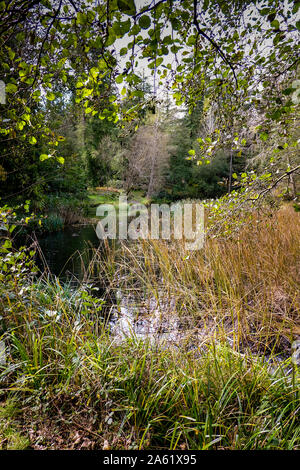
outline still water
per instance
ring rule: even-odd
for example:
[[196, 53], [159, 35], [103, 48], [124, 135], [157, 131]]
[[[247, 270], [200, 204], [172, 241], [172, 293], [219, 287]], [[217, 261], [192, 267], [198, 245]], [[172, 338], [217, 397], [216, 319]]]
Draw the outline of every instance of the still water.
[[[126, 338], [131, 337], [150, 340], [152, 342], [164, 342], [170, 346], [178, 344], [183, 334], [179, 319], [174, 314], [174, 301], [164, 294], [158, 299], [151, 296], [142, 299], [140, 293], [132, 291], [128, 292], [119, 290], [118, 285], [116, 292], [110, 292], [108, 296], [104, 296], [105, 300], [103, 310], [109, 317], [109, 327], [116, 341], [122, 341]], [[96, 226], [87, 225], [85, 226], [68, 226], [62, 231], [46, 234], [38, 238], [39, 252], [37, 263], [41, 270], [48, 268], [50, 273], [58, 277], [62, 283], [67, 282], [69, 286], [71, 281], [75, 289], [80, 281], [84, 280], [84, 266], [87, 266], [92, 258], [93, 250], [102, 247], [103, 241], [98, 239], [95, 230]], [[97, 284], [98, 292], [93, 294], [103, 296], [105, 292], [105, 279], [103, 284], [98, 280]]]
[[43, 235], [38, 237], [38, 241], [40, 249], [40, 253], [38, 256], [37, 263], [40, 268], [47, 267], [52, 275], [58, 276], [61, 280], [65, 280], [69, 279], [73, 276], [78, 279], [82, 279], [84, 272], [83, 264], [87, 266], [92, 256], [92, 250], [99, 247], [103, 242], [98, 239], [95, 230], [95, 226], [91, 225], [67, 226], [61, 231]]

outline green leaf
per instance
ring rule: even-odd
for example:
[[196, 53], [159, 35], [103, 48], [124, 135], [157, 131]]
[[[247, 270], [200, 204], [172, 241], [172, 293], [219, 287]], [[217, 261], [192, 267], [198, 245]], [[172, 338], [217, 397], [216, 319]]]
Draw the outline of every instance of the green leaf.
[[84, 14], [80, 12], [78, 12], [77, 15], [77, 21], [78, 23], [83, 25], [84, 24], [85, 24], [87, 19], [85, 14]]
[[177, 31], [181, 29], [182, 25], [180, 21], [176, 18], [171, 18], [171, 24], [173, 29]]
[[263, 141], [266, 141], [268, 138], [268, 134], [264, 132], [262, 132], [259, 137], [261, 137], [259, 138]]
[[31, 145], [35, 145], [37, 143], [37, 139], [33, 136], [29, 137], [29, 142]]
[[41, 154], [40, 157], [40, 161], [43, 161], [48, 159], [52, 157], [51, 155], [47, 154]]
[[49, 92], [46, 94], [46, 98], [50, 101], [53, 101], [55, 98], [55, 94], [51, 92]]
[[296, 0], [292, 11], [293, 14], [297, 13], [300, 8], [300, 1], [298, 1]]
[[57, 161], [63, 165], [65, 161], [63, 157], [57, 157], [57, 159], [56, 157]]
[[129, 34], [131, 36], [139, 34], [139, 33], [141, 30], [140, 26], [136, 24], [132, 27], [132, 28]]
[[238, 177], [236, 173], [233, 173], [232, 176], [234, 179], [237, 179]]
[[5, 89], [7, 93], [15, 93], [17, 91], [17, 87], [16, 85], [12, 83], [9, 83], [7, 84]]
[[119, 21], [114, 23], [112, 27], [114, 32], [117, 35], [115, 36], [121, 37], [125, 35], [125, 34], [129, 32], [131, 26], [131, 22], [129, 18], [127, 21]]
[[90, 74], [94, 80], [95, 79], [96, 79], [99, 73], [99, 71], [96, 67], [92, 67], [90, 70]]
[[270, 9], [268, 8], [264, 8], [260, 10], [260, 14], [264, 16], [268, 15], [270, 11]]
[[1, 245], [1, 249], [2, 253], [3, 251], [5, 252], [10, 248], [12, 247], [12, 242], [10, 240], [6, 239], [4, 243]]
[[82, 97], [85, 98], [91, 95], [92, 95], [93, 91], [91, 88], [84, 88], [82, 91]]
[[25, 121], [20, 121], [16, 123], [16, 127], [18, 130], [22, 130], [24, 127], [26, 123]]
[[135, 15], [136, 13], [136, 8], [134, 0], [117, 0], [117, 4], [120, 11], [128, 15]]
[[283, 37], [281, 33], [277, 33], [273, 40], [273, 42], [274, 46], [278, 45], [278, 44], [281, 40]]
[[151, 20], [149, 16], [147, 15], [142, 15], [139, 20], [139, 26], [143, 29], [147, 29], [149, 28], [151, 24]]
[[15, 56], [15, 52], [10, 49], [9, 48], [8, 55], [9, 53], [9, 57], [12, 61], [13, 60]]
[[279, 29], [279, 22], [278, 20], [274, 20], [271, 22], [271, 26], [275, 29], [277, 29], [275, 30]]
[[105, 46], [109, 46], [113, 44], [115, 43], [113, 42], [115, 42], [117, 38], [115, 34], [114, 34], [112, 30], [110, 31], [112, 32], [110, 32], [105, 44], [107, 45]]

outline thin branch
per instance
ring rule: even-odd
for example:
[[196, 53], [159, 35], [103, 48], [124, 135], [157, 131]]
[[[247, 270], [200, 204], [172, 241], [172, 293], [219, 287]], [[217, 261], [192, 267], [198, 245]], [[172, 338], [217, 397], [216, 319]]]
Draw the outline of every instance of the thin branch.
[[288, 67], [279, 73], [274, 77], [275, 79], [282, 75], [289, 70], [299, 62], [300, 62], [300, 57], [297, 57]]
[[135, 20], [140, 16], [155, 9], [161, 4], [166, 2], [169, 0], [161, 0], [159, 1], [151, 7], [145, 8], [143, 8], [140, 12], [135, 14], [132, 18]]
[[76, 12], [78, 12], [79, 11], [74, 1], [73, 0], [69, 0]]
[[[17, 9], [13, 7], [9, 12], [7, 4], [6, 9], [3, 13], [8, 12], [8, 14], [5, 19], [2, 19], [3, 14], [2, 16], [1, 14], [1, 24], [0, 31], [5, 31], [12, 27], [13, 25], [17, 25], [22, 22], [22, 20], [26, 19], [30, 10], [36, 5], [40, 3], [40, 1], [38, 0], [34, 0], [26, 4], [26, 3], [21, 4], [21, 8]], [[18, 15], [16, 19], [13, 19], [15, 15]]]
[[62, 4], [62, 0], [60, 0], [58, 7], [55, 12], [53, 16], [53, 18], [48, 27], [44, 38], [42, 42], [38, 57], [36, 65], [36, 70], [33, 82], [31, 86], [32, 86], [32, 88], [36, 81], [38, 73], [38, 66], [40, 62], [42, 53], [44, 48], [45, 43], [48, 37], [50, 31], [61, 9]]
[[206, 38], [213, 46], [217, 51], [226, 64], [229, 66], [233, 73], [237, 88], [238, 88], [238, 83], [234, 67], [221, 49], [216, 42], [205, 33], [200, 27], [197, 17], [197, 7], [198, 3], [197, 0], [194, 0], [194, 15], [193, 22], [197, 30], [198, 34]]
[[261, 191], [257, 196], [257, 197], [252, 198], [248, 198], [243, 202], [250, 201], [256, 201], [259, 199], [268, 192], [270, 191], [279, 184], [279, 182], [293, 173], [300, 169], [300, 165], [297, 165], [296, 167], [286, 172], [279, 178], [270, 186]]

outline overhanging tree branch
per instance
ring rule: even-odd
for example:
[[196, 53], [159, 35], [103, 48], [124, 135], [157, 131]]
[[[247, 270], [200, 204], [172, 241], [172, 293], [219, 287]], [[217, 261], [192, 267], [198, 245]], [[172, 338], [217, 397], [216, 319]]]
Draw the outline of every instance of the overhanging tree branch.
[[36, 81], [38, 74], [38, 68], [41, 58], [42, 53], [44, 48], [45, 43], [48, 37], [50, 31], [55, 21], [58, 16], [61, 9], [62, 4], [62, 0], [60, 0], [59, 4], [57, 8], [54, 13], [53, 18], [48, 27], [44, 38], [43, 39], [39, 53], [37, 60], [36, 66], [36, 70], [34, 78], [32, 85], [33, 86]]
[[195, 0], [193, 1], [194, 7], [194, 12], [193, 23], [195, 26], [199, 35], [200, 35], [207, 39], [213, 46], [217, 51], [226, 64], [229, 66], [233, 73], [237, 88], [238, 88], [238, 83], [234, 67], [221, 49], [216, 42], [203, 31], [200, 27], [197, 16], [197, 8], [198, 2], [199, 1]]
[[296, 172], [296, 171], [300, 169], [300, 165], [297, 165], [297, 166], [290, 170], [286, 172], [274, 182], [269, 186], [263, 190], [255, 197], [251, 198], [247, 198], [244, 202], [249, 201], [256, 201], [266, 194], [268, 192], [275, 188], [280, 182], [281, 181], [285, 178]]
[[160, 0], [152, 6], [147, 8], [146, 7], [142, 8], [142, 10], [138, 13], [136, 13], [133, 17], [134, 21], [135, 20], [140, 16], [157, 8], [160, 4], [165, 3], [170, 0]]

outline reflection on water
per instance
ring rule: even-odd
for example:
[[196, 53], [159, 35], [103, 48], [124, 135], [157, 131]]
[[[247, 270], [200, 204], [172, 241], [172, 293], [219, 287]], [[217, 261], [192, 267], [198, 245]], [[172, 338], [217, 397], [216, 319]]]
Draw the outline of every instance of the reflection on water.
[[41, 269], [44, 265], [48, 266], [51, 273], [63, 280], [67, 279], [74, 276], [78, 279], [82, 279], [84, 272], [83, 265], [87, 266], [92, 254], [92, 249], [98, 247], [101, 242], [97, 237], [94, 226], [89, 225], [87, 226], [69, 226], [61, 231], [48, 234], [41, 236], [38, 240], [41, 252], [37, 262]]
[[189, 344], [189, 348], [201, 348], [206, 340], [203, 331], [192, 328], [184, 318], [179, 318], [175, 310], [175, 300], [173, 296], [169, 298], [162, 293], [160, 298], [149, 297], [143, 300], [131, 294], [124, 295], [121, 291], [116, 292], [117, 304], [113, 309], [110, 321], [111, 331], [117, 342], [121, 342], [128, 338], [145, 339], [149, 340], [151, 344], [158, 343], [176, 347], [181, 347], [183, 343]]
[[[123, 341], [127, 336], [133, 336], [137, 338], [146, 338], [152, 341], [160, 341], [175, 344], [179, 344], [183, 336], [182, 323], [174, 312], [175, 308], [173, 299], [164, 298], [159, 300], [151, 298], [146, 301], [141, 299], [138, 293], [132, 296], [125, 292], [118, 291], [116, 295], [112, 292], [104, 304], [109, 310], [111, 332], [117, 340]], [[42, 270], [45, 264], [52, 274], [59, 277], [61, 282], [75, 280], [74, 289], [78, 285], [76, 280], [83, 280], [84, 274], [84, 265], [86, 268], [92, 257], [93, 249], [100, 247], [103, 242], [97, 238], [94, 226], [68, 226], [63, 231], [47, 234], [38, 238], [40, 253], [37, 263]], [[98, 293], [103, 294], [103, 289]]]

